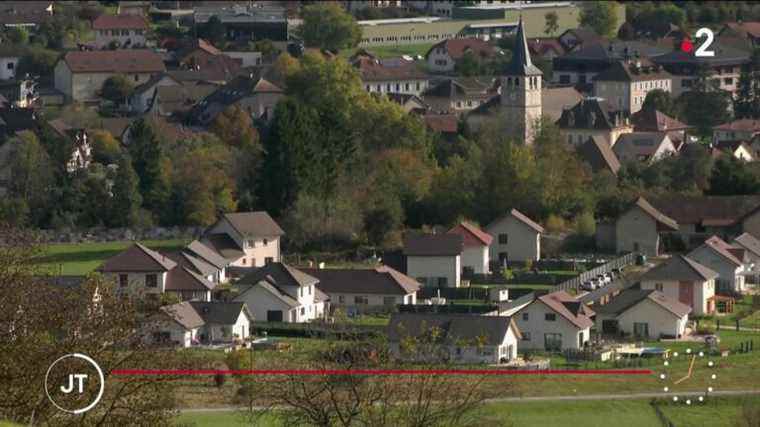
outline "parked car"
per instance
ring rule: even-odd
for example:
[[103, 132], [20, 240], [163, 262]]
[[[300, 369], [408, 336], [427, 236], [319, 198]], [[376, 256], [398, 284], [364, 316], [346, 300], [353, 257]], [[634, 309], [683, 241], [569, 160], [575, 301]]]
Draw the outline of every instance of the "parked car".
[[580, 287], [581, 287], [582, 290], [591, 291], [592, 291], [596, 288], [595, 287], [591, 282], [592, 281], [585, 281], [587, 282], [583, 282]]

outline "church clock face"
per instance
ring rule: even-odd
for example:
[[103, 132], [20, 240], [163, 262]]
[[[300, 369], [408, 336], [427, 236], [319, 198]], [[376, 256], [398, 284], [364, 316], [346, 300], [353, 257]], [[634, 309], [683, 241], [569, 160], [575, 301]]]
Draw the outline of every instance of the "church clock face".
[[[690, 405], [704, 403], [710, 393], [716, 392], [716, 384], [718, 377], [715, 369], [717, 365], [715, 361], [703, 351], [693, 351], [689, 348], [684, 352], [674, 352], [663, 361], [658, 377], [661, 392], [673, 394], [669, 399], [674, 403], [679, 403]], [[703, 393], [695, 396], [693, 384], [700, 384], [696, 391]]]

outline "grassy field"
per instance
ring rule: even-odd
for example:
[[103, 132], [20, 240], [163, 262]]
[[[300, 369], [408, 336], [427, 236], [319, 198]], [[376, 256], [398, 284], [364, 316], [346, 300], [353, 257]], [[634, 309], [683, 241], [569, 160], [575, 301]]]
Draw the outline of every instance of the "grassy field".
[[[613, 419], [615, 427], [631, 427], [661, 425], [648, 399], [636, 400], [518, 402], [486, 404], [477, 415], [479, 424], [483, 427], [510, 426], [547, 426], [582, 425], [590, 427], [608, 427]], [[664, 415], [678, 427], [698, 427], [705, 426], [724, 427], [735, 426], [744, 400], [738, 398], [717, 398], [702, 405], [692, 406], [663, 404], [661, 408]], [[247, 425], [244, 413], [230, 411], [209, 413], [184, 413], [178, 417], [177, 423], [182, 425], [200, 427], [212, 426], [235, 427]], [[275, 417], [258, 418], [256, 425], [266, 427], [277, 425]], [[760, 398], [754, 396], [748, 401], [754, 405], [760, 404]]]
[[[43, 253], [37, 261], [39, 265], [52, 273], [68, 275], [85, 275], [91, 272], [101, 264], [106, 259], [117, 254], [132, 245], [135, 242], [125, 241], [123, 242], [91, 243], [52, 244], [43, 249]], [[172, 251], [179, 249], [189, 242], [185, 240], [165, 240], [161, 241], [143, 241], [142, 243], [152, 249]]]

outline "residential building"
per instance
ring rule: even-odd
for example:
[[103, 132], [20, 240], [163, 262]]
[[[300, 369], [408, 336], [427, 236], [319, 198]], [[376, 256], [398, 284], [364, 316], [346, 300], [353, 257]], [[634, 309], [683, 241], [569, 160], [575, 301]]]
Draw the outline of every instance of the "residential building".
[[280, 262], [280, 239], [285, 233], [280, 227], [265, 211], [222, 214], [221, 218], [205, 232], [201, 242], [221, 255], [228, 260], [231, 266], [244, 267], [261, 267], [273, 262]]
[[329, 297], [317, 288], [318, 279], [282, 262], [272, 262], [264, 266], [256, 269], [241, 278], [236, 284], [240, 292], [234, 301], [239, 302], [244, 302], [257, 320], [273, 322], [301, 323], [323, 318], [327, 311], [327, 301]]
[[603, 72], [619, 61], [635, 60], [645, 58], [653, 58], [666, 53], [667, 49], [635, 41], [603, 41], [589, 41], [574, 49], [570, 48], [565, 55], [554, 58], [553, 63], [553, 82], [565, 85], [578, 85], [589, 91], [591, 90], [591, 85], [597, 75]]
[[33, 30], [43, 23], [51, 21], [53, 17], [55, 2], [51, 1], [6, 1], [0, 2], [0, 26], [7, 27], [21, 27], [29, 30]]
[[639, 339], [658, 339], [662, 338], [679, 339], [683, 337], [691, 308], [675, 299], [653, 289], [625, 289], [606, 304], [595, 307], [596, 318], [595, 316], [596, 330], [609, 334], [621, 334], [635, 337]]
[[616, 108], [630, 114], [638, 112], [642, 107], [647, 94], [655, 89], [667, 92], [671, 92], [671, 76], [662, 67], [645, 58], [634, 58], [626, 60], [616, 61], [610, 66], [595, 76], [593, 83], [594, 96], [604, 99]]
[[[200, 264], [196, 267], [198, 274], [211, 273], [213, 277], [207, 277], [209, 281], [217, 284], [226, 283], [228, 280], [226, 270], [229, 265], [229, 261], [213, 249], [205, 245], [198, 240], [194, 240], [183, 249], [183, 253], [192, 264]], [[197, 259], [206, 265], [194, 261], [193, 258]], [[215, 271], [208, 268], [208, 265], [213, 266]]]
[[658, 132], [631, 132], [619, 136], [612, 148], [617, 157], [622, 163], [635, 162], [641, 162], [650, 164], [666, 157], [672, 156], [677, 154], [677, 149], [666, 133]]
[[760, 134], [760, 120], [752, 119], [740, 119], [735, 121], [715, 126], [713, 129], [713, 134], [712, 143], [717, 144], [726, 141], [750, 141]]
[[275, 105], [285, 96], [282, 89], [260, 75], [252, 74], [248, 76], [239, 76], [210, 94], [189, 111], [189, 115], [192, 121], [202, 126], [208, 126], [222, 111], [235, 104], [246, 111], [255, 119], [270, 120], [273, 116]]
[[594, 323], [591, 317], [595, 314], [591, 309], [564, 291], [558, 291], [550, 293], [534, 293], [522, 298], [518, 304], [514, 304], [506, 310], [499, 309], [499, 314], [510, 316], [514, 319], [522, 335], [519, 347], [524, 350], [562, 351], [567, 349], [574, 350], [584, 349], [588, 344], [590, 339], [590, 330]]
[[727, 36], [737, 36], [747, 40], [750, 46], [755, 47], [760, 45], [760, 22], [743, 22], [728, 22], [717, 32], [717, 36], [720, 38]]
[[718, 273], [688, 256], [680, 255], [673, 256], [644, 273], [639, 279], [641, 290], [655, 290], [661, 292], [668, 297], [677, 301], [691, 308], [692, 314], [700, 316], [713, 314], [715, 310], [715, 302], [713, 297], [715, 293], [715, 282], [718, 277]]
[[602, 171], [607, 171], [616, 176], [621, 166], [620, 162], [617, 156], [610, 146], [600, 137], [589, 137], [586, 142], [577, 147], [576, 151], [580, 159], [588, 165], [594, 173], [598, 173]]
[[414, 278], [424, 286], [435, 287], [459, 287], [461, 278], [461, 257], [464, 249], [462, 236], [457, 234], [413, 234], [403, 237], [403, 253], [406, 257], [406, 274]]
[[428, 51], [424, 57], [427, 62], [428, 68], [431, 72], [446, 73], [454, 71], [457, 62], [461, 60], [465, 55], [469, 54], [479, 61], [484, 61], [489, 60], [496, 55], [496, 49], [488, 42], [475, 38], [449, 38], [433, 45]]
[[414, 279], [388, 266], [380, 266], [372, 269], [337, 269], [331, 268], [311, 269], [300, 269], [305, 273], [318, 279], [317, 288], [329, 297], [331, 309], [342, 308], [350, 315], [359, 313], [372, 312], [393, 312], [399, 304], [417, 304], [417, 293], [421, 284]]
[[36, 89], [36, 84], [33, 79], [25, 78], [20, 79], [0, 80], [0, 96], [3, 96], [8, 103], [19, 108], [30, 108], [34, 107], [38, 100], [38, 95]]
[[633, 127], [624, 111], [615, 109], [611, 104], [604, 100], [597, 98], [586, 98], [571, 108], [564, 110], [557, 123], [564, 138], [573, 146], [577, 146], [594, 137], [599, 138], [611, 147], [622, 134], [633, 132]]
[[639, 197], [633, 205], [615, 220], [614, 245], [616, 253], [632, 252], [641, 253], [651, 256], [658, 256], [661, 251], [662, 234], [667, 231], [675, 231], [679, 229], [678, 223], [654, 207], [644, 197]]
[[747, 272], [752, 274], [753, 278], [753, 283], [760, 283], [760, 240], [751, 234], [745, 232], [732, 241], [731, 245], [738, 248], [744, 249], [746, 260], [745, 265], [748, 265]]
[[353, 0], [351, 1], [347, 1], [341, 2], [348, 11], [353, 12], [369, 8], [382, 8], [395, 7], [397, 8], [402, 6], [401, 0]]
[[461, 260], [462, 276], [467, 277], [471, 277], [475, 274], [490, 274], [489, 261], [489, 247], [493, 240], [492, 236], [481, 230], [479, 227], [464, 221], [458, 224], [448, 231], [448, 233], [462, 235], [464, 247]]
[[92, 28], [95, 34], [95, 46], [100, 49], [109, 47], [126, 48], [137, 48], [146, 46], [146, 35], [149, 29], [147, 21], [141, 15], [130, 14], [112, 15], [104, 13], [102, 14], [92, 22]]
[[750, 62], [750, 52], [725, 45], [718, 40], [708, 49], [714, 52], [714, 56], [695, 56], [692, 52], [686, 53], [679, 49], [663, 55], [654, 57], [651, 59], [671, 74], [672, 78], [671, 90], [672, 96], [676, 98], [685, 92], [690, 91], [702, 69], [707, 69], [711, 79], [717, 83], [718, 89], [735, 94], [738, 88], [738, 83], [742, 67]]
[[402, 94], [390, 93], [386, 95], [389, 100], [400, 105], [405, 112], [423, 115], [431, 108], [418, 96], [409, 94]]
[[437, 114], [462, 114], [477, 108], [497, 96], [494, 79], [489, 77], [481, 78], [476, 78], [472, 77], [466, 78], [454, 78], [445, 80], [431, 87], [426, 91], [421, 96], [424, 103], [429, 107], [431, 111]]
[[561, 33], [557, 38], [557, 40], [564, 49], [568, 52], [574, 50], [578, 50], [585, 45], [587, 46], [592, 44], [604, 42], [606, 41], [604, 37], [597, 34], [594, 30], [589, 28], [580, 27], [578, 28], [571, 28]]
[[235, 4], [231, 5], [219, 2], [210, 2], [205, 5], [193, 7], [193, 16], [195, 25], [203, 25], [213, 16], [217, 17], [225, 28], [227, 40], [242, 42], [267, 39], [277, 42], [283, 42], [288, 40], [289, 32], [289, 24], [286, 10], [281, 8], [265, 7], [254, 4]]
[[541, 113], [541, 117], [556, 122], [561, 118], [563, 111], [574, 106], [584, 99], [583, 95], [572, 86], [566, 86], [550, 87], [543, 83], [541, 97], [542, 97], [541, 104], [542, 109]]
[[524, 263], [531, 261], [537, 261], [541, 259], [541, 236], [544, 232], [544, 228], [516, 209], [512, 209], [505, 215], [496, 219], [484, 229], [493, 239], [489, 247], [489, 257], [491, 261], [503, 266], [515, 261]]
[[165, 255], [150, 249], [139, 243], [135, 244], [124, 251], [108, 259], [95, 270], [116, 283], [116, 289], [119, 293], [156, 298], [165, 293], [174, 293], [182, 300], [196, 300], [211, 301], [211, 290], [216, 286], [204, 277], [177, 263]]
[[742, 141], [722, 141], [712, 145], [710, 150], [713, 157], [718, 157], [723, 154], [728, 155], [742, 161], [748, 162], [755, 161], [756, 159], [754, 150], [746, 143]]
[[121, 50], [85, 51], [71, 51], [65, 54], [63, 58], [59, 60], [55, 67], [55, 88], [62, 91], [68, 101], [87, 102], [95, 102], [100, 99], [99, 94], [104, 82], [110, 77], [120, 75], [127, 78], [135, 85], [143, 84], [149, 80], [155, 75], [166, 71], [163, 61], [159, 55], [149, 50], [129, 49]]
[[665, 132], [678, 150], [686, 143], [686, 136], [689, 126], [653, 108], [644, 108], [631, 115], [630, 121], [633, 126], [633, 132]]
[[[518, 341], [522, 334], [512, 318], [503, 316], [450, 315], [439, 314], [396, 313], [392, 315], [387, 330], [390, 352], [394, 358], [413, 362], [418, 361], [461, 363], [507, 363], [517, 357]], [[410, 348], [404, 344], [409, 338], [419, 342], [418, 348]], [[430, 332], [437, 331], [436, 335]]]
[[505, 114], [505, 119], [507, 126], [507, 134], [514, 137], [528, 145], [532, 144], [535, 133], [535, 126], [542, 116], [542, 71], [533, 65], [528, 48], [522, 19], [519, 20], [517, 30], [516, 45], [509, 65], [503, 70], [501, 80], [501, 105]]
[[154, 103], [158, 87], [165, 86], [176, 87], [182, 84], [169, 74], [165, 73], [161, 73], [153, 76], [149, 80], [133, 89], [128, 101], [130, 111], [138, 114], [142, 114], [150, 110]]
[[71, 155], [66, 164], [66, 169], [69, 174], [79, 170], [87, 169], [91, 163], [92, 157], [92, 147], [88, 140], [88, 136], [87, 131], [83, 128], [74, 128], [61, 119], [55, 119], [47, 122], [48, 126], [61, 137], [71, 142]]
[[420, 69], [414, 61], [407, 61], [402, 58], [394, 62], [383, 62], [369, 55], [359, 55], [352, 61], [352, 65], [358, 70], [366, 91], [373, 93], [419, 95], [428, 88], [429, 79], [426, 73]]
[[566, 52], [564, 47], [557, 38], [548, 37], [546, 38], [540, 38], [530, 39], [527, 41], [530, 54], [534, 58], [538, 58], [551, 61], [556, 57], [563, 55]]
[[240, 342], [250, 335], [250, 324], [254, 320], [244, 303], [226, 302], [198, 302], [194, 301], [174, 304], [161, 307], [159, 314], [149, 319], [143, 327], [146, 341], [153, 344], [162, 345], [170, 345], [187, 348], [198, 344], [214, 344]]
[[455, 114], [425, 114], [422, 118], [428, 130], [439, 134], [444, 137], [448, 141], [455, 141], [459, 134], [459, 117]]
[[17, 46], [4, 43], [0, 44], [0, 80], [4, 80], [15, 79], [17, 66], [20, 59], [26, 53], [25, 50]]
[[746, 291], [745, 280], [746, 265], [744, 250], [737, 247], [733, 247], [717, 236], [712, 236], [700, 246], [688, 253], [688, 257], [711, 269], [718, 273], [719, 277], [715, 280], [718, 293], [732, 293], [739, 294]]

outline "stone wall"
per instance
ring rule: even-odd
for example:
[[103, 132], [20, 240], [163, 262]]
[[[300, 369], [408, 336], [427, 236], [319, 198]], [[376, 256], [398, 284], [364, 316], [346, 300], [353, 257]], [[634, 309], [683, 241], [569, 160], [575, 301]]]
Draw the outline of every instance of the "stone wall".
[[186, 239], [190, 240], [200, 237], [204, 230], [204, 227], [154, 227], [146, 229], [115, 228], [111, 229], [101, 228], [95, 228], [84, 230], [38, 230], [39, 240], [42, 243], [78, 243], [101, 242], [124, 241], [166, 240], [173, 239]]

